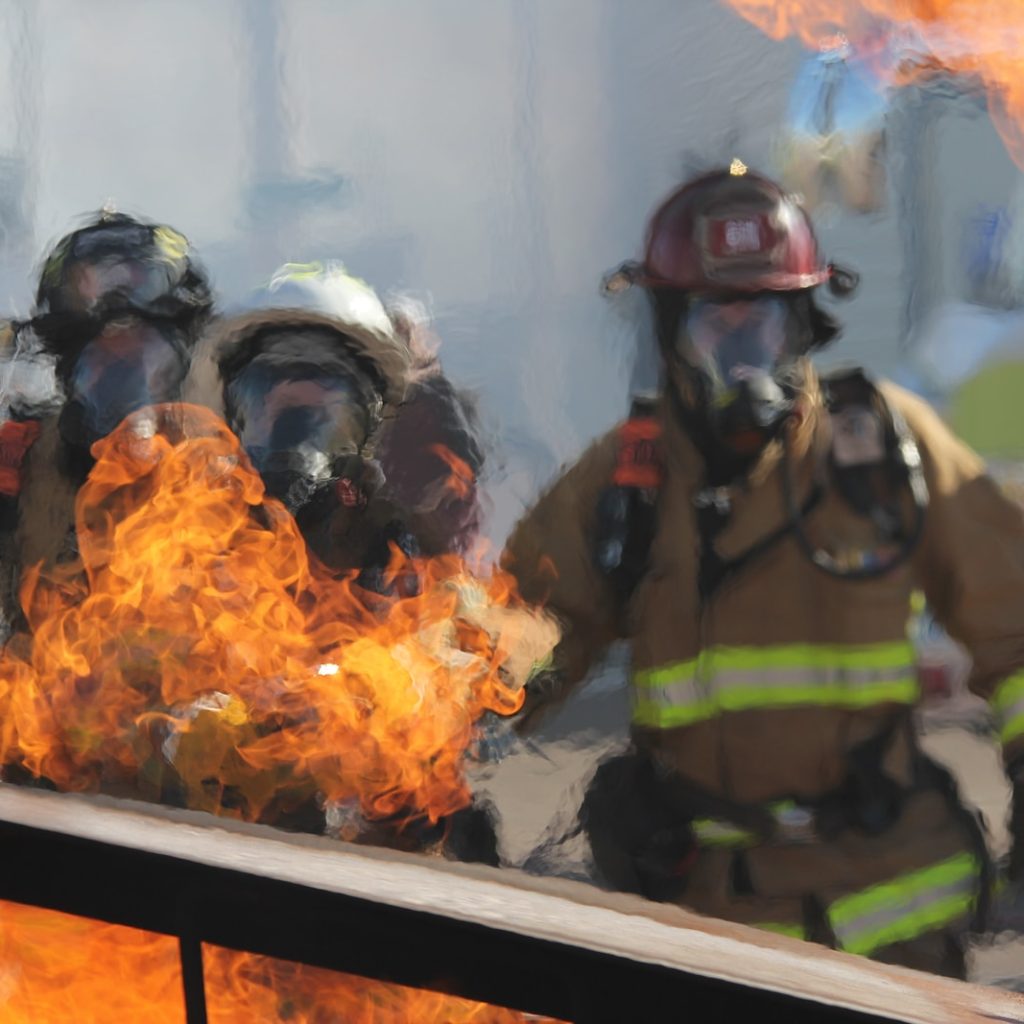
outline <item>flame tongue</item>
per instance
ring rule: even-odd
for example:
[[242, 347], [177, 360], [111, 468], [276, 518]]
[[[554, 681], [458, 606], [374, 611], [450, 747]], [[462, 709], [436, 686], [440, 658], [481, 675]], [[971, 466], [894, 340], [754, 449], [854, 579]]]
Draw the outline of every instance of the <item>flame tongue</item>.
[[[314, 799], [355, 803], [367, 819], [414, 813], [434, 821], [469, 802], [462, 764], [476, 717], [488, 710], [508, 715], [519, 707], [521, 695], [502, 669], [523, 632], [541, 637], [539, 651], [555, 642], [549, 625], [517, 605], [510, 579], [500, 573], [475, 579], [455, 556], [415, 562], [419, 594], [376, 599], [371, 609], [350, 582], [330, 580], [312, 567], [295, 523], [278, 502], [265, 500], [262, 485], [226, 426], [205, 409], [165, 405], [136, 415], [93, 448], [97, 464], [80, 493], [75, 511], [82, 564], [29, 575], [21, 595], [33, 633], [31, 648], [18, 654], [11, 644], [0, 662], [0, 739], [3, 757], [67, 790], [138, 785], [148, 796], [171, 793], [191, 806], [264, 820]], [[471, 625], [457, 621], [467, 587], [483, 610]]]
[[[185, 1024], [185, 1013], [178, 944], [176, 938], [98, 922], [48, 910], [0, 901], [0, 1022], [74, 1021], [78, 1024], [145, 1021], [149, 1024]], [[514, 1024], [549, 1020], [474, 1001], [213, 946], [204, 946], [204, 972], [208, 1017], [211, 1024], [278, 1021], [293, 1024], [326, 1024], [338, 1021], [359, 1021], [368, 1024]]]
[[868, 60], [883, 77], [897, 85], [939, 71], [978, 81], [987, 90], [992, 117], [1014, 161], [1024, 168], [1024, 11], [1018, 0], [809, 0], [726, 0], [738, 13], [774, 39], [795, 35], [813, 49], [840, 30], [852, 39], [861, 58]]
[[560, 1022], [458, 997], [328, 971], [282, 960], [236, 952], [216, 947], [204, 946], [210, 1024], [226, 1024], [242, 1019], [252, 1020], [334, 1021], [364, 1021], [368, 1024], [396, 1024], [413, 1020], [419, 1024], [516, 1024], [527, 1021], [550, 1024]]

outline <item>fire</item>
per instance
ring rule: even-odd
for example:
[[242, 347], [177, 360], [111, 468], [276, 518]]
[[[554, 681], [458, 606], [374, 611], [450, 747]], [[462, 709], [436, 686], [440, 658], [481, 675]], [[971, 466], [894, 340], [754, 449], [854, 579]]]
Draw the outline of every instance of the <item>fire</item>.
[[470, 466], [445, 445], [436, 444], [431, 446], [429, 450], [440, 458], [449, 467], [449, 476], [444, 485], [459, 500], [469, 497], [475, 482], [475, 476]]
[[[794, 35], [814, 49], [841, 32], [862, 51], [861, 43], [877, 55], [870, 62], [895, 85], [939, 71], [978, 83], [987, 91], [992, 118], [1016, 164], [1024, 165], [1024, 0], [724, 0], [742, 16], [776, 40]], [[880, 38], [884, 39], [885, 56], [877, 57]]]
[[[185, 1024], [185, 1013], [178, 940], [170, 937], [19, 904], [0, 902], [0, 1024], [20, 1024], [73, 1021], [77, 1024], [109, 1024], [142, 1021], [152, 1024]], [[366, 1024], [501, 1024], [548, 1020], [469, 1000], [211, 946], [203, 946], [205, 987], [209, 1024], [240, 1024], [254, 1021], [323, 1024], [338, 1021]]]
[[516, 1024], [523, 1021], [559, 1023], [545, 1018], [448, 995], [363, 978], [276, 959], [204, 945], [204, 971], [206, 979], [207, 1006], [210, 1024], [238, 1024], [243, 1021], [287, 1021], [291, 1024], [330, 1024], [335, 1021], [350, 1024], [473, 1024]]
[[477, 718], [487, 710], [507, 716], [521, 706], [523, 672], [548, 652], [558, 637], [551, 622], [521, 606], [510, 577], [499, 570], [477, 576], [456, 556], [410, 562], [394, 553], [391, 596], [368, 594], [312, 565], [295, 522], [279, 503], [265, 498], [262, 483], [227, 427], [206, 409], [177, 405], [138, 412], [93, 449], [97, 461], [76, 502], [80, 561], [56, 571], [28, 573], [20, 595], [32, 636], [11, 641], [0, 660], [0, 760], [67, 790], [95, 790], [173, 800], [200, 809], [267, 822], [325, 804], [366, 820], [423, 818], [433, 823], [470, 801], [463, 767]]
[[21, 1024], [72, 1021], [81, 1024], [145, 1021], [149, 1024], [185, 1024], [185, 1015], [178, 940], [171, 937], [8, 902], [0, 902], [0, 1024]]

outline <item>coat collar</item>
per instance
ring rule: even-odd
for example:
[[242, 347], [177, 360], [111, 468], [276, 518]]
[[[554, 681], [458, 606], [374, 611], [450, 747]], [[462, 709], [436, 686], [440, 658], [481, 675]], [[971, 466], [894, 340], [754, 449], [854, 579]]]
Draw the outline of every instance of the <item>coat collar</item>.
[[727, 560], [737, 557], [766, 536], [783, 526], [790, 517], [782, 486], [783, 459], [788, 460], [793, 477], [795, 499], [801, 507], [810, 497], [829, 449], [830, 427], [817, 375], [808, 361], [804, 387], [793, 416], [783, 429], [788, 432], [785, 447], [781, 438], [770, 443], [744, 477], [714, 493], [706, 486], [706, 473], [703, 457], [673, 411], [670, 398], [663, 394], [659, 411], [665, 442], [666, 469], [670, 477], [681, 482], [694, 506], [700, 501], [717, 499], [730, 505], [730, 517], [714, 542], [719, 555]]

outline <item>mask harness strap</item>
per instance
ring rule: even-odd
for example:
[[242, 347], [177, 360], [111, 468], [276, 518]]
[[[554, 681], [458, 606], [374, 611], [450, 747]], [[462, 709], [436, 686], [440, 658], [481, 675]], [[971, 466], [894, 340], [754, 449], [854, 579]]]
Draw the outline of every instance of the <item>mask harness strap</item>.
[[[737, 574], [756, 559], [771, 550], [797, 528], [799, 520], [809, 515], [824, 497], [824, 487], [817, 483], [789, 519], [733, 559], [724, 560], [714, 547], [715, 540], [728, 523], [732, 510], [732, 486], [727, 482], [742, 480], [751, 460], [742, 460], [714, 445], [714, 440], [700, 419], [683, 402], [676, 389], [669, 387], [668, 394], [678, 420], [703, 456], [709, 471], [709, 485], [695, 495], [696, 519], [701, 548], [698, 576], [698, 588], [702, 602], [709, 600], [722, 584]], [[778, 429], [784, 430], [787, 417], [782, 420]]]
[[[657, 524], [657, 501], [664, 473], [660, 448], [661, 428], [655, 417], [655, 404], [651, 398], [635, 397], [630, 416], [620, 433], [620, 451], [611, 483], [600, 496], [597, 510], [596, 565], [613, 585], [621, 607], [625, 607], [649, 568], [649, 554]], [[793, 520], [784, 523], [732, 560], [723, 560], [714, 548], [714, 540], [726, 525], [731, 514], [730, 488], [714, 485], [726, 477], [720, 473], [694, 499], [701, 550], [698, 584], [701, 599], [707, 601], [723, 582], [779, 543], [795, 529]], [[708, 455], [695, 433], [697, 426], [672, 388], [668, 391], [683, 425], [709, 465], [717, 465]], [[817, 483], [797, 511], [800, 517], [808, 516], [824, 496], [824, 488]]]

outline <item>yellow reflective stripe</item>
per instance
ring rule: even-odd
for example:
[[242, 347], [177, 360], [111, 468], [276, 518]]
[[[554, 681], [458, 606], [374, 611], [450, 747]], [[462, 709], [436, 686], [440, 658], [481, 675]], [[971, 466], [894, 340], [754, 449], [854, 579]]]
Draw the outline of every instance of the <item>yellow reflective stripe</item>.
[[277, 270], [269, 283], [270, 287], [276, 287], [284, 283], [330, 277], [347, 281], [355, 285], [360, 289], [376, 297], [376, 293], [366, 281], [347, 272], [344, 265], [333, 261], [327, 264], [320, 261], [313, 261], [306, 263], [287, 263]]
[[660, 728], [671, 728], [684, 726], [714, 717], [718, 710], [716, 703], [710, 700], [691, 705], [683, 705], [663, 706], [651, 701], [637, 700], [634, 705], [632, 719], [635, 724]]
[[720, 846], [729, 847], [750, 845], [757, 839], [755, 834], [723, 820], [713, 819], [697, 819], [692, 822], [692, 827], [697, 840], [703, 846]]
[[318, 261], [304, 263], [285, 263], [274, 275], [270, 284], [275, 284], [290, 280], [294, 281], [315, 278], [323, 274], [325, 269], [324, 264]]
[[1011, 709], [1012, 713], [1001, 727], [999, 732], [1001, 744], [1006, 745], [1024, 734], [1024, 697]]
[[926, 932], [946, 925], [968, 913], [976, 898], [979, 874], [979, 863], [969, 853], [960, 853], [946, 860], [837, 900], [828, 907], [828, 916], [841, 948], [852, 953], [866, 955], [895, 942], [908, 941]]
[[1024, 697], [1024, 669], [1003, 680], [996, 688], [990, 702], [996, 712], [1002, 712], [1008, 707], [1016, 703], [1020, 698]]
[[1024, 734], [1024, 671], [1020, 671], [1005, 679], [996, 689], [990, 702], [995, 714], [1001, 742], [1007, 744]]
[[888, 882], [877, 884], [864, 891], [840, 898], [830, 906], [830, 917], [834, 923], [844, 923], [855, 917], [877, 909], [891, 907], [911, 894], [955, 882], [967, 876], [977, 873], [977, 861], [970, 853], [962, 852], [935, 864], [906, 873]]
[[[759, 839], [756, 833], [736, 825], [726, 819], [699, 818], [692, 821], [692, 828], [699, 843], [708, 846], [751, 846]], [[798, 807], [796, 802], [791, 800], [773, 802], [767, 808], [780, 822], [784, 815]]]
[[718, 646], [711, 648], [707, 653], [715, 669], [748, 668], [761, 670], [775, 668], [788, 669], [813, 667], [818, 668], [888, 668], [913, 661], [913, 649], [906, 640], [843, 645], [803, 643], [799, 644], [732, 647]]
[[866, 930], [841, 940], [840, 948], [849, 953], [868, 956], [880, 949], [901, 942], [909, 941], [927, 932], [941, 928], [965, 916], [971, 912], [975, 899], [973, 884], [970, 891], [954, 893], [931, 902], [895, 921], [883, 926]]
[[731, 711], [745, 710], [752, 707], [765, 707], [821, 704], [828, 706], [851, 707], [862, 707], [880, 703], [909, 703], [914, 701], [918, 691], [916, 681], [897, 678], [877, 681], [852, 689], [842, 688], [832, 685], [766, 688], [750, 687], [727, 689], [720, 694], [718, 704], [722, 710]]
[[807, 937], [805, 927], [801, 924], [792, 924], [773, 922], [760, 922], [751, 926], [759, 929], [803, 940]]
[[188, 254], [189, 244], [186, 238], [174, 229], [165, 225], [160, 225], [155, 228], [153, 233], [154, 241], [159, 249], [171, 260], [182, 260]]
[[634, 671], [632, 677], [633, 684], [641, 687], [663, 687], [680, 682], [695, 679], [698, 658], [677, 662], [658, 667]]
[[881, 703], [914, 703], [919, 693], [912, 645], [903, 641], [859, 645], [829, 645], [803, 644], [756, 647], [713, 647], [699, 658], [634, 672], [635, 692], [634, 720], [637, 724], [665, 728], [682, 726], [712, 717], [720, 711], [736, 711], [759, 707], [818, 705], [858, 708]]

